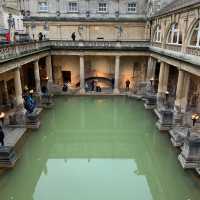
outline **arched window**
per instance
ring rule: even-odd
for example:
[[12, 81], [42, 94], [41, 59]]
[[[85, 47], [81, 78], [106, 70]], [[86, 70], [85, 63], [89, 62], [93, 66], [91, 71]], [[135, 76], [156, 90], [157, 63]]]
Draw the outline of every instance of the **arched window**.
[[156, 28], [154, 35], [153, 41], [156, 42], [160, 42], [161, 44], [161, 28], [159, 24]]
[[190, 39], [190, 43], [188, 43], [192, 46], [200, 47], [200, 20], [199, 20], [192, 32], [191, 38]]
[[176, 23], [174, 24], [172, 24], [168, 34], [167, 41], [168, 44], [182, 44], [182, 35], [179, 29], [178, 28], [178, 24]]

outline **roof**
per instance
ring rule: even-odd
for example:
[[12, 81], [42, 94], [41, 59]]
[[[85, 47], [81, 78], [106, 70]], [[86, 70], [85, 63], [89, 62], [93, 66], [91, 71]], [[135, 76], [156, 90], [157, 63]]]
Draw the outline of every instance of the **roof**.
[[155, 14], [153, 17], [156, 16], [158, 16], [170, 13], [171, 12], [177, 11], [177, 10], [185, 8], [196, 4], [200, 4], [200, 0], [174, 0], [174, 1], [164, 7], [159, 11], [156, 13]]

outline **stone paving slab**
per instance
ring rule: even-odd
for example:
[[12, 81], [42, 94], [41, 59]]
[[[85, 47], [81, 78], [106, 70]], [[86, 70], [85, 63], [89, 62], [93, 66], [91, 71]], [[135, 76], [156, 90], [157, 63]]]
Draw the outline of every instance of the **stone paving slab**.
[[5, 146], [14, 147], [20, 139], [25, 133], [27, 129], [25, 128], [9, 128], [5, 127], [4, 129], [3, 127], [4, 134], [5, 132], [5, 136], [4, 143], [5, 141]]

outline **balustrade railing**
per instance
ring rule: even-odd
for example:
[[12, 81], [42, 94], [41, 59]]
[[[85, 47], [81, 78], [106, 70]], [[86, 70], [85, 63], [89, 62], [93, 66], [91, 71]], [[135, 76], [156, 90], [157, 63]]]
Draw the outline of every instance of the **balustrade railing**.
[[36, 51], [41, 50], [45, 48], [49, 48], [60, 49], [64, 48], [69, 49], [123, 49], [146, 48], [149, 46], [149, 42], [145, 40], [143, 41], [72, 41], [52, 40], [48, 40], [46, 41], [23, 43], [7, 45], [0, 46], [0, 62], [3, 62], [12, 59], [17, 58]]
[[153, 42], [152, 45], [159, 48], [162, 48], [162, 43], [158, 42]]
[[4, 62], [3, 61], [12, 59], [17, 58], [30, 53], [43, 49], [47, 47], [50, 47], [50, 42], [48, 41], [44, 41], [42, 42], [34, 42], [24, 43], [16, 44], [6, 45], [0, 46], [0, 62]]
[[54, 47], [58, 48], [62, 47], [71, 48], [98, 48], [115, 48], [113, 49], [122, 48], [131, 48], [148, 47], [149, 45], [149, 41], [145, 40], [143, 41], [139, 40], [141, 41], [68, 41], [52, 40], [51, 42], [51, 46]]
[[182, 45], [172, 44], [167, 44], [166, 43], [165, 48], [172, 51], [181, 52]]
[[[150, 42], [146, 40], [140, 41], [142, 40], [130, 41], [72, 41], [52, 40], [48, 40], [46, 41], [41, 41], [25, 43], [22, 43], [10, 45], [6, 45], [0, 46], [0, 63], [26, 55], [46, 49], [80, 49], [100, 49], [121, 50], [119, 49], [126, 50], [148, 50], [149, 46], [150, 46]], [[196, 56], [200, 56], [200, 48], [192, 47], [187, 47], [186, 52], [187, 54]], [[182, 45], [166, 44], [165, 49], [171, 50], [177, 52], [181, 52]], [[160, 43], [155, 43], [155, 42], [151, 45], [162, 48], [162, 44]]]
[[196, 47], [187, 47], [186, 52], [188, 54], [196, 56], [200, 56], [200, 48]]

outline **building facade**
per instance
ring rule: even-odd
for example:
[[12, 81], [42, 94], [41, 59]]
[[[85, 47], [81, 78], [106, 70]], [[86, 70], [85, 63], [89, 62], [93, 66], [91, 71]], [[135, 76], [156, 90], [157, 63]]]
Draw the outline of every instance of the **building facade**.
[[71, 40], [71, 35], [74, 31], [76, 34], [77, 40], [137, 40], [146, 39], [148, 36], [146, 24], [146, 11], [145, 0], [139, 1], [134, 1], [122, 0], [118, 1], [114, 0], [110, 1], [90, 1], [86, 0], [80, 1], [68, 1], [64, 0], [56, 1], [50, 0], [52, 1], [27, 1], [22, 5], [25, 15], [24, 20], [27, 32], [34, 38], [38, 37], [39, 32], [42, 32], [47, 38], [57, 40]]
[[14, 41], [14, 37], [15, 33], [21, 34], [24, 33], [23, 18], [23, 17], [21, 14], [19, 6], [19, 2], [16, 0], [9, 0], [11, 1], [5, 0], [1, 0], [0, 3], [0, 30], [1, 40], [5, 39], [5, 34], [9, 32], [10, 32], [10, 35], [11, 41]]

